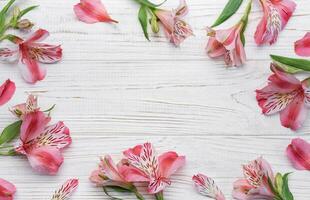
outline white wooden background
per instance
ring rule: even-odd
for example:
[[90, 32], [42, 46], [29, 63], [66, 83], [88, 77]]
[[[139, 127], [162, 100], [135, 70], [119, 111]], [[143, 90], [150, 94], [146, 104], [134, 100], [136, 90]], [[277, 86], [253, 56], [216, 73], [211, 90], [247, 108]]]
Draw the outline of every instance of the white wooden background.
[[[258, 1], [254, 1], [250, 24], [246, 34], [247, 41], [246, 48], [248, 63], [240, 68], [226, 68], [221, 60], [211, 60], [205, 55], [204, 48], [207, 40], [204, 27], [212, 23], [225, 4], [227, 0], [189, 0], [190, 12], [187, 19], [195, 31], [195, 36], [185, 41], [179, 49], [169, 44], [163, 35], [152, 37], [152, 42], [146, 42], [137, 19], [138, 6], [131, 0], [103, 0], [113, 18], [120, 21], [118, 25], [100, 23], [92, 25], [85, 24], [76, 20], [72, 8], [79, 0], [26, 0], [21, 6], [39, 4], [40, 8], [28, 15], [37, 25], [50, 31], [51, 35], [46, 41], [55, 44], [61, 43], [64, 50], [64, 58], [60, 63], [47, 66], [48, 74], [45, 80], [35, 85], [26, 84], [21, 78], [16, 66], [1, 63], [0, 81], [10, 78], [17, 83], [17, 91], [15, 97], [0, 111], [0, 128], [15, 120], [7, 110], [8, 106], [23, 102], [29, 92], [39, 95], [41, 108], [54, 104], [58, 104], [52, 115], [54, 121], [63, 120], [72, 129], [73, 145], [64, 152], [65, 162], [58, 175], [53, 177], [38, 175], [33, 172], [24, 157], [0, 157], [0, 177], [14, 182], [18, 189], [16, 199], [50, 199], [54, 190], [68, 178], [75, 177], [80, 178], [80, 187], [71, 199], [108, 199], [100, 189], [92, 186], [88, 179], [90, 172], [96, 168], [100, 155], [111, 154], [115, 159], [119, 159], [122, 150], [147, 141], [152, 142], [159, 151], [174, 150], [187, 156], [187, 165], [173, 177], [173, 183], [165, 192], [166, 200], [206, 199], [195, 193], [190, 177], [197, 172], [204, 173], [214, 178], [229, 200], [231, 194], [233, 181], [242, 177], [241, 164], [262, 155], [273, 165], [275, 171], [284, 172], [294, 172], [290, 177], [290, 185], [296, 200], [310, 200], [310, 179], [309, 172], [297, 171], [292, 168], [285, 155], [285, 148], [293, 137], [302, 137], [310, 142], [310, 115], [301, 131], [293, 132], [281, 126], [278, 115], [269, 118], [262, 115], [256, 103], [254, 90], [264, 86], [269, 75], [269, 53], [294, 56], [293, 42], [310, 30], [310, 5], [308, 0], [297, 0], [298, 7], [293, 17], [274, 46], [257, 47], [253, 40], [253, 34], [262, 14]], [[234, 23], [242, 14], [245, 3], [235, 17], [224, 25], [225, 28]], [[169, 0], [165, 5], [169, 8], [177, 6], [178, 0]], [[1, 6], [7, 1], [0, 0]], [[136, 199], [132, 196], [124, 199]], [[154, 199], [151, 195], [146, 199]]]

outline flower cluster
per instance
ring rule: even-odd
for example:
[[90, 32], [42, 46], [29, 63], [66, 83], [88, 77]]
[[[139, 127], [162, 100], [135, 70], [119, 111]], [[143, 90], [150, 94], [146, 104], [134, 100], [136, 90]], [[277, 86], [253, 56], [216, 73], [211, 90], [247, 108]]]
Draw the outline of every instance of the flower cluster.
[[159, 156], [156, 156], [155, 151], [151, 143], [144, 143], [146, 144], [138, 145], [123, 152], [124, 158], [116, 165], [113, 163], [112, 158], [108, 155], [102, 158], [98, 169], [92, 172], [90, 180], [98, 186], [103, 187], [106, 194], [108, 194], [107, 189], [116, 187], [134, 193], [138, 199], [144, 199], [142, 195], [137, 190], [134, 184], [140, 182], [147, 183], [148, 185], [147, 190], [149, 194], [154, 194], [157, 200], [164, 200], [163, 191], [167, 186], [171, 184], [170, 176], [185, 165], [185, 156], [180, 156], [175, 152], [167, 152]]

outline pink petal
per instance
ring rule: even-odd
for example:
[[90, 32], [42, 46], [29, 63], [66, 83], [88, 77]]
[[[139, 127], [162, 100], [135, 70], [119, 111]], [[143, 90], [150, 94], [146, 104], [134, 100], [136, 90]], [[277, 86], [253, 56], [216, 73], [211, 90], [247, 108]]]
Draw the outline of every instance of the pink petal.
[[206, 51], [209, 57], [214, 58], [222, 56], [226, 53], [226, 50], [222, 43], [218, 42], [215, 38], [216, 37], [209, 37], [209, 39], [206, 49]]
[[175, 12], [176, 12], [176, 16], [181, 17], [183, 17], [188, 14], [189, 10], [189, 9], [185, 0], [180, 0], [179, 6], [178, 7]]
[[0, 200], [13, 200], [13, 195], [14, 195], [16, 191], [16, 187], [11, 183], [5, 180], [0, 178]]
[[168, 178], [178, 170], [184, 166], [186, 161], [185, 156], [177, 156], [179, 155], [175, 152], [167, 152], [158, 157], [160, 172], [163, 177]]
[[55, 191], [54, 196], [53, 194], [52, 200], [64, 200], [68, 199], [71, 195], [76, 189], [77, 188], [79, 183], [78, 179], [69, 179], [63, 184], [59, 190]]
[[42, 41], [49, 36], [49, 32], [48, 31], [43, 29], [38, 29], [40, 30], [35, 31], [24, 43], [28, 45], [29, 44], [36, 42], [38, 42]]
[[18, 57], [18, 51], [17, 49], [13, 50], [8, 48], [0, 48], [0, 60], [12, 62], [12, 61], [16, 61]]
[[43, 112], [39, 111], [31, 113], [30, 113], [24, 116], [23, 122], [21, 126], [21, 131], [20, 138], [22, 142], [26, 143], [38, 137], [43, 131], [46, 126], [50, 120], [50, 118], [45, 116], [45, 115]]
[[104, 176], [104, 175], [101, 170], [95, 170], [91, 173], [91, 177], [90, 175], [89, 179], [91, 182], [96, 184], [96, 186], [100, 187], [104, 185], [104, 181], [106, 181], [102, 178], [100, 177]]
[[282, 24], [282, 29], [284, 29], [284, 28], [293, 14], [296, 8], [296, 3], [294, 1], [288, 0], [280, 0], [282, 1], [275, 0], [271, 0], [271, 1], [275, 6], [278, 10], [281, 16]]
[[138, 169], [134, 167], [126, 165], [121, 165], [123, 166], [119, 166], [118, 169], [121, 175], [124, 177], [127, 182], [149, 182], [150, 180], [146, 175], [146, 174], [142, 172]]
[[261, 45], [265, 43], [265, 39], [264, 38], [267, 26], [267, 21], [268, 13], [264, 12], [264, 15], [257, 27], [256, 30], [254, 37], [255, 41], [257, 45]]
[[36, 148], [27, 154], [28, 159], [30, 164], [34, 170], [40, 173], [44, 174], [55, 175], [58, 171], [64, 160], [64, 159], [61, 153], [57, 148], [48, 146], [41, 146], [43, 147]]
[[113, 22], [117, 23], [117, 21], [113, 20], [109, 15], [106, 10], [104, 6], [101, 2], [100, 0], [81, 0], [78, 4], [74, 6], [74, 11], [79, 20], [84, 22], [87, 23], [106, 22]]
[[290, 145], [288, 145], [286, 152], [288, 157], [292, 163], [295, 168], [299, 170], [310, 170], [310, 144], [306, 141], [302, 139], [298, 138], [294, 139], [293, 139]]
[[300, 128], [305, 120], [307, 115], [307, 109], [304, 103], [304, 96], [300, 94], [296, 97], [293, 100], [280, 114], [281, 124], [285, 127], [293, 129], [291, 130], [296, 130]]
[[56, 45], [40, 44], [37, 43], [29, 45], [31, 49], [35, 49], [32, 51], [31, 51], [33, 55], [32, 56], [36, 58], [36, 60], [42, 63], [54, 63], [60, 61], [62, 57], [62, 49], [60, 45]]
[[194, 181], [196, 189], [197, 189], [199, 193], [205, 196], [212, 198], [216, 200], [225, 200], [225, 198], [222, 192], [219, 188], [215, 183], [214, 180], [202, 174], [198, 174], [194, 176], [193, 176], [192, 180]]
[[0, 106], [1, 106], [8, 102], [13, 96], [15, 92], [16, 88], [15, 83], [13, 82], [9, 79], [5, 81], [0, 87]]
[[248, 192], [249, 191], [254, 188], [254, 187], [250, 185], [246, 179], [239, 179], [233, 183], [233, 190], [232, 195], [234, 199], [241, 200], [248, 200], [247, 194]]
[[106, 155], [105, 157], [101, 158], [100, 167], [101, 170], [103, 171], [105, 176], [109, 178], [111, 180], [115, 181], [124, 182], [124, 180], [121, 176], [111, 157], [112, 156]]
[[159, 9], [158, 8], [155, 12], [156, 15], [160, 21], [163, 25], [165, 33], [168, 38], [170, 38], [174, 29], [175, 18], [174, 14], [170, 11]]
[[303, 38], [295, 42], [295, 53], [300, 56], [310, 56], [310, 32], [308, 32]]

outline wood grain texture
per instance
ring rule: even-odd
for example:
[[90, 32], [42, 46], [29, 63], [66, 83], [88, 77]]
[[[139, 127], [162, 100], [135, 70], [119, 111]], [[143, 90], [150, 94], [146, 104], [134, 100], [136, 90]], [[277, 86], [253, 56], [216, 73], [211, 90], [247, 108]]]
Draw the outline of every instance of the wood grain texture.
[[[108, 199], [101, 190], [92, 186], [87, 179], [91, 171], [95, 168], [99, 157], [104, 154], [111, 154], [119, 160], [121, 151], [136, 144], [151, 140], [159, 152], [174, 150], [187, 156], [187, 166], [173, 177], [173, 184], [165, 192], [167, 200], [206, 199], [195, 193], [190, 177], [195, 173], [201, 172], [213, 177], [229, 199], [233, 181], [242, 176], [240, 165], [261, 155], [271, 162], [276, 171], [285, 172], [294, 172], [290, 178], [290, 184], [296, 200], [310, 200], [310, 177], [308, 172], [297, 171], [292, 168], [284, 153], [286, 147], [293, 137], [302, 137], [310, 142], [310, 115], [301, 130], [293, 132], [280, 126], [279, 115], [268, 117], [262, 116], [256, 102], [254, 90], [264, 86], [269, 75], [269, 53], [294, 56], [293, 42], [310, 30], [310, 5], [308, 0], [297, 0], [298, 7], [294, 15], [274, 46], [257, 47], [253, 39], [253, 34], [262, 14], [258, 1], [254, 1], [250, 23], [246, 33], [247, 42], [246, 49], [248, 60], [246, 65], [240, 68], [226, 68], [221, 60], [211, 60], [205, 55], [204, 48], [207, 40], [204, 28], [213, 22], [225, 4], [226, 0], [189, 0], [190, 12], [187, 19], [194, 29], [195, 35], [184, 42], [180, 48], [176, 48], [169, 44], [163, 34], [151, 36], [152, 43], [146, 41], [137, 20], [138, 6], [131, 0], [103, 0], [112, 17], [121, 22], [117, 25], [105, 24], [101, 23], [90, 25], [79, 22], [74, 16], [72, 7], [78, 0], [55, 1], [49, 0], [30, 0], [19, 3], [21, 7], [40, 3], [39, 8], [27, 17], [36, 22], [36, 28], [40, 27], [51, 31], [51, 36], [46, 40], [50, 43], [62, 44], [64, 51], [64, 58], [60, 63], [53, 65], [46, 65], [48, 73], [45, 80], [35, 85], [26, 84], [22, 79], [15, 64], [1, 64], [0, 82], [10, 78], [17, 83], [17, 93], [7, 106], [23, 102], [29, 92], [39, 95], [41, 107], [46, 108], [55, 103], [57, 106], [52, 115], [54, 121], [63, 120], [70, 127], [74, 143], [65, 153], [65, 163], [56, 177], [35, 175], [23, 157], [0, 157], [0, 177], [10, 180], [18, 186], [17, 199], [49, 199], [55, 189], [68, 178], [78, 177], [81, 183], [79, 189], [71, 199]], [[0, 127], [3, 127], [14, 119], [5, 107], [0, 107]], [[236, 15], [222, 27], [227, 27], [236, 22], [241, 15], [245, 4]], [[178, 0], [169, 0], [165, 6], [170, 9], [178, 4]], [[6, 2], [1, 0], [0, 6]]]

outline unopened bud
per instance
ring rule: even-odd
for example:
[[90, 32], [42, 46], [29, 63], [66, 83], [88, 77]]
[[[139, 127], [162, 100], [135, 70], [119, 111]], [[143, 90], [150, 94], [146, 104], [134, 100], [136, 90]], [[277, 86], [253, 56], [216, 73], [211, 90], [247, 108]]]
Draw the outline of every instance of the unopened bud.
[[151, 19], [151, 28], [154, 33], [158, 33], [159, 31], [159, 26], [157, 21], [157, 17], [155, 16], [154, 15]]
[[17, 26], [15, 26], [19, 29], [24, 30], [28, 30], [32, 28], [34, 24], [32, 23], [27, 19], [24, 19], [20, 20], [18, 23], [17, 21]]
[[20, 9], [17, 7], [15, 7], [13, 11], [13, 17], [17, 19], [20, 14]]

